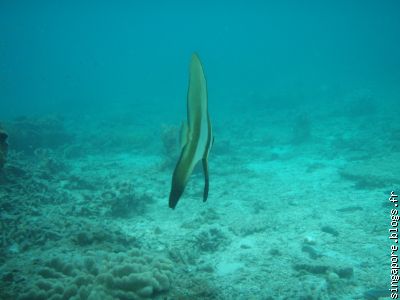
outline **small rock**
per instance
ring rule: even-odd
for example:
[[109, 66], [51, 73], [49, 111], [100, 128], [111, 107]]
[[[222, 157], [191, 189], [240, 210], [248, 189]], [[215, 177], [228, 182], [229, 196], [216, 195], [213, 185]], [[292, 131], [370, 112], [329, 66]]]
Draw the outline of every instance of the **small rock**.
[[272, 248], [271, 250], [270, 248], [269, 254], [271, 254], [273, 256], [280, 256], [281, 254], [281, 253], [278, 249], [274, 248]]
[[302, 247], [302, 251], [309, 254], [310, 258], [313, 259], [317, 259], [323, 256], [315, 249], [311, 246], [309, 245], [305, 245]]
[[321, 227], [321, 231], [322, 231], [326, 233], [328, 233], [336, 237], [339, 236], [339, 232], [337, 230], [330, 226], [323, 226]]
[[309, 273], [316, 274], [324, 274], [329, 270], [329, 266], [323, 265], [319, 265], [301, 264], [296, 264], [292, 267], [297, 271], [305, 271]]
[[371, 289], [364, 292], [363, 297], [364, 299], [369, 300], [377, 300], [381, 298], [382, 297], [390, 297], [390, 290], [386, 288], [382, 288], [384, 289]]
[[338, 277], [343, 278], [348, 279], [352, 277], [354, 272], [352, 267], [346, 267], [338, 269], [337, 268], [336, 273], [340, 276]]
[[303, 240], [303, 243], [309, 245], [315, 245], [316, 243], [316, 241], [314, 237], [310, 236], [305, 236]]
[[245, 244], [241, 244], [240, 247], [242, 249], [250, 249], [251, 247], [249, 245]]

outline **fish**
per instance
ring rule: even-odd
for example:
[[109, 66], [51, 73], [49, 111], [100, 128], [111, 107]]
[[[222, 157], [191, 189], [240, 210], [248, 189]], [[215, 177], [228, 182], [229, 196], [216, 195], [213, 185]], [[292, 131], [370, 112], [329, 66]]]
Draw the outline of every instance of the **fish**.
[[208, 110], [208, 106], [207, 85], [202, 64], [198, 55], [193, 53], [191, 59], [189, 70], [189, 85], [187, 95], [187, 121], [182, 123], [181, 132], [181, 151], [180, 156], [173, 173], [172, 178], [171, 190], [169, 197], [169, 207], [174, 210], [184, 191], [188, 181], [196, 165], [201, 161], [203, 167], [204, 179], [203, 202], [207, 201], [209, 189], [209, 166], [208, 159], [211, 148], [214, 141], [212, 127]]

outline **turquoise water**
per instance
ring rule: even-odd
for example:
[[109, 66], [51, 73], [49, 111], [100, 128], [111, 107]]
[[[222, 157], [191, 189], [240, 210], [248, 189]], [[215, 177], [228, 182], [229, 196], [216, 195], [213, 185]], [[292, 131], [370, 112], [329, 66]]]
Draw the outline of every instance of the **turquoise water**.
[[[390, 209], [395, 207], [388, 200], [391, 191], [400, 191], [400, 55], [400, 4], [396, 1], [286, 1], [183, 2], [139, 1], [67, 3], [44, 1], [1, 1], [0, 6], [0, 279], [0, 299], [376, 299], [390, 296]], [[199, 53], [207, 79], [209, 111], [215, 139], [209, 158], [210, 188], [207, 203], [202, 203], [204, 178], [200, 167], [195, 169], [175, 210], [168, 208], [172, 174], [180, 153], [179, 139], [181, 122], [185, 120], [190, 58], [193, 52]]]

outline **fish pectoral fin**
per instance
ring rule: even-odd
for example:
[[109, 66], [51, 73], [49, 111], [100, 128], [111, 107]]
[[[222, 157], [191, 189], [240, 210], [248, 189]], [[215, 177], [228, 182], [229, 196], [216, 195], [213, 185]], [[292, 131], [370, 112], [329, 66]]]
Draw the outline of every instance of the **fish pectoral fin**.
[[208, 160], [207, 158], [203, 158], [202, 160], [203, 170], [205, 180], [204, 187], [203, 198], [203, 202], [206, 202], [208, 197], [209, 185], [209, 181], [208, 164]]
[[181, 125], [180, 136], [180, 145], [181, 151], [187, 143], [189, 139], [189, 130], [187, 122], [183, 121]]

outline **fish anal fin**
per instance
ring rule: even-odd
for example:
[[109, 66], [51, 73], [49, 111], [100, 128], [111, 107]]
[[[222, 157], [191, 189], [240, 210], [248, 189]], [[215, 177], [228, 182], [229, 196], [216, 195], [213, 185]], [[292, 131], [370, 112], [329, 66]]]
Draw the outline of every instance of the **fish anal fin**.
[[208, 160], [207, 158], [203, 158], [202, 161], [204, 177], [205, 181], [204, 186], [203, 198], [203, 202], [206, 202], [208, 197], [209, 185], [209, 181], [208, 164]]

